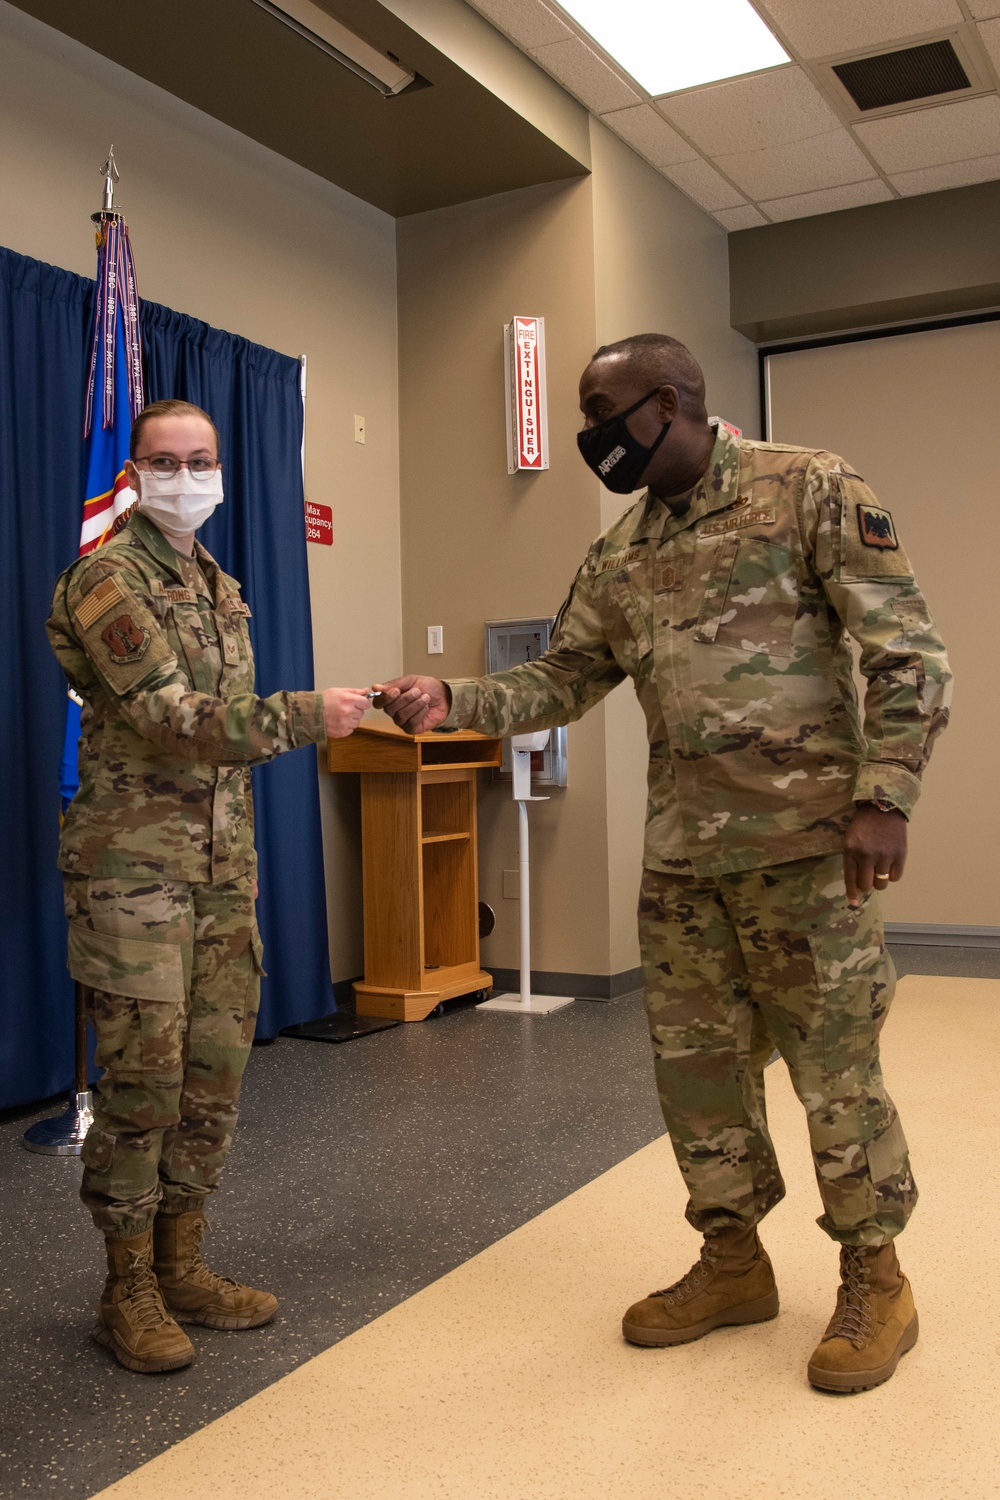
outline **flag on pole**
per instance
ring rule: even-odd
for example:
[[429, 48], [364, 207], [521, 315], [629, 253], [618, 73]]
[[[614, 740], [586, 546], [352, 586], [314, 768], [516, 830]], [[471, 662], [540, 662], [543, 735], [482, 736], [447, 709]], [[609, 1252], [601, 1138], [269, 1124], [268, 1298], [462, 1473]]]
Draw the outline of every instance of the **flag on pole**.
[[[139, 306], [134, 262], [127, 225], [121, 211], [113, 207], [114, 184], [118, 177], [112, 149], [102, 171], [105, 177], [104, 208], [92, 216], [97, 225], [98, 260], [93, 328], [84, 417], [84, 499], [79, 551], [80, 557], [100, 547], [115, 532], [115, 524], [131, 506], [134, 496], [126, 481], [124, 466], [129, 454], [129, 436], [132, 423], [144, 405]], [[60, 774], [60, 792], [64, 809], [78, 788], [78, 754], [81, 702], [70, 692]]]

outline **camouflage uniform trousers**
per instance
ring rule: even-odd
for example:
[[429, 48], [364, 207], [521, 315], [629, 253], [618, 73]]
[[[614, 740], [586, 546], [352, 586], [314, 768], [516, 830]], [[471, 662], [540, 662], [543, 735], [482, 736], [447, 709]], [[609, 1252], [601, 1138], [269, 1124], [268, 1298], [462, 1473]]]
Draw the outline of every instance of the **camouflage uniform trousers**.
[[764, 1092], [764, 1068], [774, 1046], [780, 1051], [806, 1113], [816, 1176], [825, 1211], [817, 1223], [838, 1243], [879, 1246], [903, 1230], [917, 1197], [900, 1120], [881, 1078], [878, 1038], [895, 988], [895, 970], [885, 947], [877, 898], [870, 895], [856, 911], [847, 905], [841, 857], [838, 853], [704, 879], [644, 870], [639, 904], [639, 931], [655, 1072], [663, 1114], [689, 1195], [686, 1218], [698, 1230], [759, 1222], [786, 1192], [768, 1130]]
[[81, 1198], [106, 1236], [131, 1237], [149, 1229], [159, 1207], [176, 1214], [199, 1208], [218, 1183], [234, 1133], [241, 1080], [252, 1042], [259, 1003], [261, 959], [250, 876], [215, 885], [163, 880], [141, 882], [67, 875], [65, 879], [71, 973], [86, 986], [88, 1012], [97, 1036], [96, 1062], [105, 1071], [97, 1087], [93, 1123], [84, 1143]]

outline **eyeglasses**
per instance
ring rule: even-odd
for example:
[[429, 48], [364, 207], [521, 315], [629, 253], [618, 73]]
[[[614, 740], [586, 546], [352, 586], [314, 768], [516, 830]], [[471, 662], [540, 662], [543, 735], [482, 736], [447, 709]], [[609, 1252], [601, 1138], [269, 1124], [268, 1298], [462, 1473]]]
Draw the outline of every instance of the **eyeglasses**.
[[220, 460], [216, 458], [196, 457], [183, 462], [170, 455], [155, 455], [150, 457], [137, 458], [133, 461], [137, 464], [148, 463], [150, 472], [159, 477], [174, 477], [182, 467], [186, 467], [190, 475], [196, 480], [207, 480], [220, 468]]

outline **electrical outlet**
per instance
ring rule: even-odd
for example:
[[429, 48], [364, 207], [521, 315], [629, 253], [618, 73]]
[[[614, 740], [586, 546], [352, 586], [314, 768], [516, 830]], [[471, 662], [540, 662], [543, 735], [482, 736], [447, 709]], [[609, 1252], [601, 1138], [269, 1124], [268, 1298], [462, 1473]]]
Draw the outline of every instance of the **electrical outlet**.
[[518, 900], [520, 895], [519, 886], [519, 870], [502, 870], [502, 894], [504, 898]]
[[443, 654], [443, 625], [427, 626], [427, 654]]
[[364, 445], [366, 441], [365, 430], [365, 419], [363, 415], [354, 414], [354, 439], [356, 443]]

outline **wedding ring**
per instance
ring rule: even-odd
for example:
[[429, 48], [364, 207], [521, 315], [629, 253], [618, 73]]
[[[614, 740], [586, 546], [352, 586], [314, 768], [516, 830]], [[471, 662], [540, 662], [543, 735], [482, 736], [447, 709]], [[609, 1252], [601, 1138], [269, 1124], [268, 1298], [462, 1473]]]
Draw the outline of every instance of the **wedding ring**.
[[881, 873], [883, 872], [876, 872], [874, 876], [875, 879], [890, 880], [891, 876], [890, 872]]

